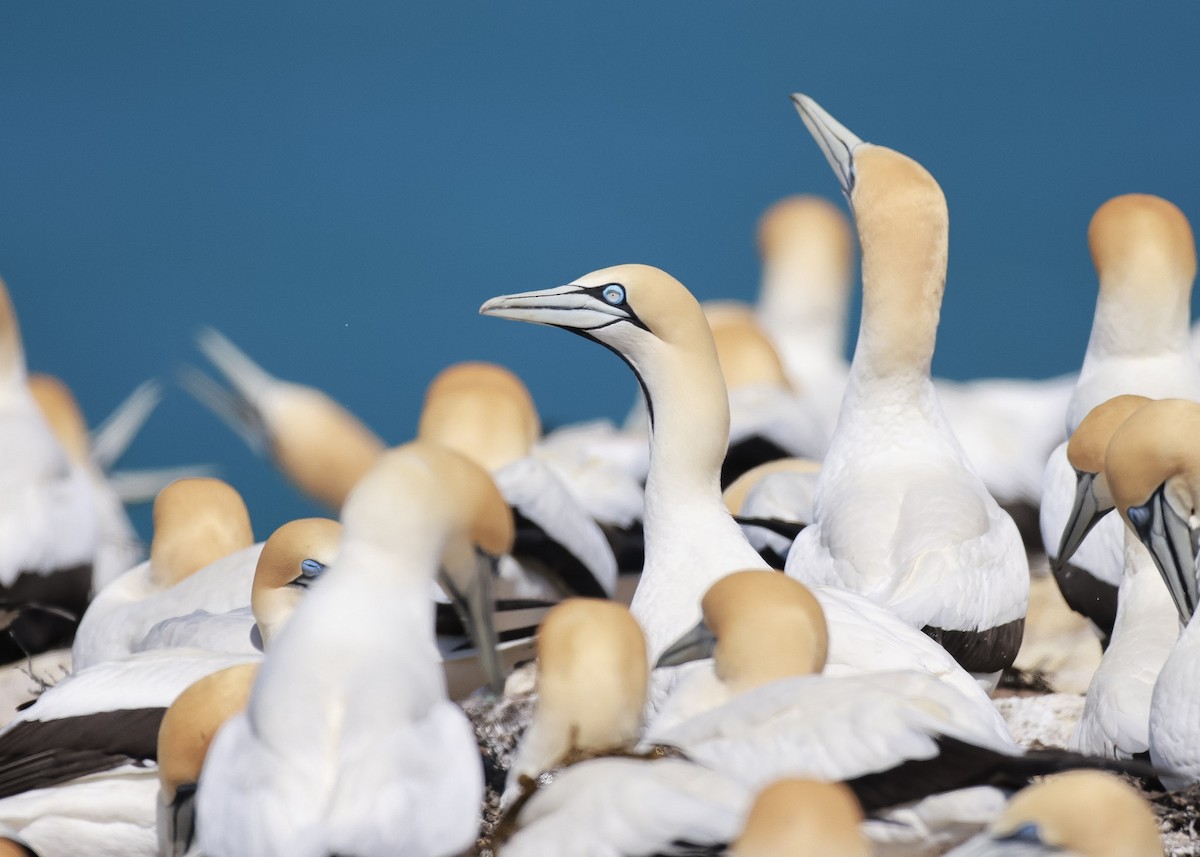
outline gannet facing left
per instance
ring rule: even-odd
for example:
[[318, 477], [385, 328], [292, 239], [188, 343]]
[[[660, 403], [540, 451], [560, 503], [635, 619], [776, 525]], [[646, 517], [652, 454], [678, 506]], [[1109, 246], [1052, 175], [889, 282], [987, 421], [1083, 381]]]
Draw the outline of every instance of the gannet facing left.
[[436, 445], [416, 443], [387, 452], [352, 491], [343, 508], [344, 539], [337, 560], [298, 607], [261, 667], [247, 710], [226, 723], [211, 746], [199, 784], [196, 821], [205, 854], [316, 857], [337, 854], [364, 856], [397, 854], [456, 855], [470, 847], [477, 836], [483, 779], [478, 747], [469, 720], [449, 700], [435, 642], [431, 584], [441, 565], [465, 590], [480, 571], [472, 541], [499, 555], [512, 539], [512, 515], [487, 473], [464, 457]]
[[893, 150], [861, 141], [807, 96], [793, 95], [799, 113], [834, 169], [853, 209], [862, 247], [863, 310], [860, 331], [842, 409], [815, 489], [814, 524], [799, 534], [787, 559], [787, 572], [806, 582], [847, 587], [885, 606], [938, 640], [973, 674], [995, 674], [1013, 663], [1022, 638], [1030, 576], [1023, 544], [1012, 519], [1002, 511], [968, 461], [943, 414], [929, 374], [948, 262], [948, 212], [940, 185], [919, 163]]

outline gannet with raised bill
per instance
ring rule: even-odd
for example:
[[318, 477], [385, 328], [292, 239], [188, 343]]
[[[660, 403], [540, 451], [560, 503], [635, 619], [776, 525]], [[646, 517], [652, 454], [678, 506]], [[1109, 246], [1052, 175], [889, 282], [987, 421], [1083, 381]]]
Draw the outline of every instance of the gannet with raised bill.
[[1071, 771], [1054, 776], [1024, 789], [1014, 796], [998, 819], [983, 833], [950, 852], [946, 857], [1161, 857], [1163, 849], [1154, 812], [1137, 790], [1111, 774], [1092, 771]]
[[617, 570], [614, 554], [592, 512], [580, 502], [582, 495], [571, 491], [550, 466], [532, 454], [541, 432], [540, 419], [528, 389], [516, 375], [500, 365], [482, 362], [463, 362], [444, 368], [428, 386], [416, 434], [420, 440], [438, 443], [467, 456], [489, 472], [516, 516], [517, 534], [511, 557], [501, 564], [497, 593], [509, 597], [555, 598], [570, 594], [608, 598], [615, 590]]
[[[1200, 371], [1191, 352], [1189, 337], [1190, 298], [1197, 267], [1195, 244], [1190, 225], [1180, 209], [1163, 198], [1142, 194], [1129, 194], [1110, 199], [1096, 211], [1089, 226], [1088, 239], [1099, 286], [1091, 332], [1079, 377], [1068, 408], [1066, 430], [1069, 435], [1092, 408], [1120, 394], [1136, 394], [1154, 398], [1173, 397], [1200, 400]], [[1112, 515], [1079, 544], [1070, 563], [1052, 562], [1055, 577], [1068, 605], [1092, 621], [1104, 641], [1112, 631], [1123, 565], [1113, 546], [1122, 544], [1120, 521]], [[1078, 481], [1067, 459], [1065, 442], [1052, 452], [1045, 469], [1041, 513], [1041, 530], [1047, 553], [1054, 559]]]
[[1179, 622], [1186, 624], [1155, 682], [1149, 713], [1149, 753], [1154, 766], [1164, 769], [1159, 778], [1168, 789], [1178, 789], [1200, 780], [1200, 623], [1195, 619], [1200, 590], [1195, 546], [1200, 530], [1196, 525], [1200, 494], [1200, 404], [1184, 400], [1163, 400], [1148, 403], [1129, 417], [1114, 433], [1106, 454], [1105, 469], [1109, 489], [1122, 518], [1150, 552], [1177, 607]]
[[0, 280], [0, 601], [7, 607], [30, 607], [5, 625], [6, 634], [0, 634], [0, 661], [6, 662], [68, 642], [88, 599], [91, 587], [92, 564], [99, 536], [93, 489], [84, 471], [71, 465], [71, 459], [55, 437], [29, 389], [20, 329], [7, 288]]
[[130, 654], [156, 623], [200, 609], [223, 613], [249, 603], [249, 590], [261, 548], [255, 544], [248, 511], [237, 489], [216, 478], [191, 478], [174, 481], [159, 492], [153, 507], [154, 530], [149, 559], [122, 574], [96, 595], [80, 622], [72, 649], [75, 670]]
[[711, 328], [719, 362], [729, 395], [731, 419], [729, 447], [722, 469], [721, 485], [726, 486], [751, 468], [773, 460], [788, 457], [820, 458], [828, 444], [827, 433], [813, 404], [805, 399], [789, 380], [773, 344], [756, 320], [750, 307], [732, 302], [710, 302], [702, 305]]
[[843, 405], [816, 487], [813, 524], [798, 535], [787, 558], [787, 572], [806, 582], [844, 587], [865, 595], [938, 640], [970, 673], [995, 677], [1016, 659], [1028, 601], [1029, 574], [1025, 551], [1013, 520], [997, 505], [967, 459], [944, 416], [929, 375], [946, 275], [949, 218], [940, 186], [919, 163], [895, 151], [860, 140], [804, 94], [792, 96], [802, 119], [824, 152], [852, 206], [863, 250], [863, 307], [860, 331]]
[[512, 514], [490, 478], [479, 466], [445, 448], [419, 442], [387, 452], [351, 492], [342, 510], [343, 540], [337, 560], [298, 607], [261, 667], [247, 710], [226, 722], [210, 747], [197, 792], [197, 824], [202, 850], [211, 857], [249, 854], [324, 857], [329, 854], [388, 855], [399, 853], [457, 856], [476, 840], [484, 784], [479, 752], [470, 722], [448, 699], [435, 641], [430, 587], [441, 566], [466, 591], [475, 577], [492, 573], [478, 562], [473, 542], [502, 554], [512, 536]]
[[[1162, 667], [1178, 636], [1175, 605], [1148, 552], [1132, 531], [1123, 527], [1124, 544], [1119, 548], [1124, 569], [1120, 584], [1117, 614], [1109, 644], [1089, 684], [1085, 707], [1072, 735], [1070, 747], [1085, 752], [1125, 758], [1148, 752], [1148, 726], [1153, 688]], [[1067, 457], [1078, 478], [1074, 504], [1057, 556], [1066, 562], [1088, 529], [1114, 506], [1105, 473], [1105, 453], [1115, 431], [1131, 415], [1151, 400], [1142, 397], [1125, 395], [1109, 400], [1090, 411], [1069, 439]]]
[[316, 388], [280, 380], [272, 376], [215, 329], [205, 327], [197, 336], [197, 345], [233, 387], [230, 391], [196, 369], [189, 369], [180, 377], [185, 388], [229, 425], [256, 453], [268, 452], [278, 468], [298, 490], [336, 512], [355, 483], [366, 473], [385, 449], [384, 442], [347, 409]]
[[739, 831], [752, 796], [747, 789], [660, 746], [642, 751], [635, 749], [642, 729], [649, 673], [644, 637], [636, 621], [621, 604], [593, 599], [568, 599], [555, 607], [545, 617], [538, 640], [539, 690], [533, 720], [523, 738], [509, 775], [502, 805], [506, 811], [492, 834], [492, 845], [502, 857], [522, 855], [638, 855], [692, 853], [728, 842]]
[[[650, 466], [646, 486], [646, 562], [630, 608], [646, 634], [649, 656], [654, 659], [699, 621], [701, 596], [713, 582], [735, 569], [768, 568], [727, 511], [720, 492], [719, 476], [728, 436], [728, 401], [711, 334], [700, 306], [684, 286], [664, 271], [644, 265], [623, 265], [596, 271], [558, 288], [492, 298], [480, 308], [483, 314], [561, 327], [599, 342], [617, 353], [632, 368], [645, 392], [650, 420]], [[888, 610], [851, 591], [819, 586], [814, 590], [831, 626], [830, 666], [863, 672], [911, 668], [925, 671], [968, 693], [974, 682], [944, 649]], [[660, 701], [673, 676], [657, 670], [652, 678], [652, 705]]]
[[245, 708], [259, 667], [256, 662], [228, 668], [201, 679], [182, 692], [164, 713], [158, 733], [157, 746], [159, 790], [157, 808], [158, 857], [182, 857], [195, 851], [195, 794], [203, 764], [213, 738], [225, 721]]

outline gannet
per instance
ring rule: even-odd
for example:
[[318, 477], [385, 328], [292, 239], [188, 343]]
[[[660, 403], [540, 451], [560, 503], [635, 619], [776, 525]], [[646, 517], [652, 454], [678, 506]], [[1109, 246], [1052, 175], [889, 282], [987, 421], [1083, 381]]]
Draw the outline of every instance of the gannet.
[[248, 511], [238, 491], [226, 483], [214, 478], [181, 479], [162, 489], [154, 503], [154, 530], [149, 559], [118, 577], [96, 595], [81, 620], [72, 649], [75, 670], [129, 654], [150, 629], [160, 621], [201, 609], [222, 613], [249, 603], [249, 589], [261, 547], [255, 546]]
[[533, 720], [523, 738], [509, 776], [503, 802], [506, 811], [493, 832], [492, 843], [500, 855], [643, 855], [676, 853], [685, 841], [694, 850], [728, 842], [740, 829], [752, 796], [748, 790], [661, 747], [640, 752], [635, 748], [642, 728], [649, 672], [644, 638], [636, 621], [622, 605], [594, 599], [568, 599], [555, 607], [545, 617], [538, 640], [539, 669], [538, 694]]
[[947, 857], [1115, 857], [1161, 857], [1163, 849], [1154, 812], [1137, 790], [1110, 774], [1092, 771], [1071, 771], [1051, 777], [1023, 790], [1013, 797], [1002, 815], [982, 834], [950, 852]]
[[251, 663], [225, 669], [199, 680], [181, 693], [165, 712], [158, 732], [157, 749], [159, 789], [157, 807], [158, 854], [162, 857], [182, 857], [192, 851], [195, 841], [195, 793], [203, 763], [214, 736], [224, 722], [245, 708], [260, 665]]
[[799, 531], [813, 520], [812, 510], [815, 487], [820, 468], [819, 462], [807, 459], [783, 458], [752, 468], [728, 486], [723, 493], [725, 505], [745, 531], [749, 541], [772, 568], [783, 568], [788, 550]]
[[1200, 623], [1195, 619], [1199, 588], [1195, 547], [1199, 528], [1195, 524], [1200, 497], [1200, 449], [1196, 443], [1200, 426], [1200, 404], [1184, 400], [1153, 401], [1132, 414], [1115, 432], [1106, 452], [1105, 471], [1109, 489], [1122, 517], [1149, 551], [1166, 583], [1185, 627], [1162, 668], [1154, 686], [1149, 715], [1149, 750], [1152, 763], [1170, 773], [1160, 773], [1160, 780], [1172, 791], [1200, 780], [1200, 722], [1195, 715], [1200, 701]]
[[787, 457], [820, 458], [827, 445], [827, 434], [813, 405], [801, 396], [788, 379], [776, 350], [749, 308], [727, 302], [702, 304], [711, 329], [729, 396], [731, 418], [729, 447], [722, 468], [721, 485], [726, 486], [751, 468], [776, 459]]
[[[697, 302], [682, 284], [661, 270], [643, 265], [623, 265], [590, 273], [571, 284], [547, 290], [493, 298], [480, 308], [483, 314], [562, 327], [597, 341], [616, 352], [634, 371], [646, 395], [650, 417], [650, 466], [646, 486], [646, 562], [630, 608], [646, 634], [648, 653], [653, 660], [700, 620], [700, 600], [708, 586], [734, 569], [768, 568], [729, 514], [719, 491], [719, 475], [728, 436], [728, 402], [709, 327]], [[818, 586], [814, 591], [831, 625], [831, 665], [861, 671], [909, 668], [923, 670], [969, 694], [974, 683], [945, 650], [885, 608], [845, 589]], [[652, 678], [652, 705], [658, 702], [673, 678], [657, 670]]]
[[770, 335], [792, 381], [819, 412], [826, 437], [834, 431], [849, 369], [845, 356], [845, 341], [854, 262], [854, 236], [844, 214], [834, 204], [816, 196], [792, 196], [775, 203], [760, 218], [756, 238], [763, 268], [756, 310], [758, 321]]
[[[1121, 551], [1124, 570], [1120, 583], [1117, 613], [1109, 645], [1089, 684], [1085, 706], [1068, 746], [1083, 752], [1126, 758], [1148, 752], [1148, 728], [1152, 693], [1157, 677], [1178, 636], [1176, 607], [1149, 553], [1132, 531], [1122, 527], [1124, 541]], [[1067, 561], [1087, 529], [1114, 506], [1105, 475], [1105, 452], [1120, 424], [1151, 400], [1129, 395], [1116, 397], [1094, 408], [1080, 423], [1068, 442], [1067, 457], [1078, 476], [1075, 503], [1058, 551], [1059, 561]]]
[[863, 307], [861, 327], [842, 409], [815, 489], [814, 524], [798, 534], [787, 559], [787, 572], [808, 583], [842, 586], [861, 593], [937, 639], [970, 673], [995, 676], [1014, 661], [1021, 642], [1030, 576], [1023, 544], [1011, 518], [1001, 510], [967, 460], [941, 410], [929, 373], [946, 273], [949, 222], [944, 196], [936, 181], [921, 165], [896, 151], [861, 141], [807, 96], [792, 96], [800, 115], [830, 162], [853, 208], [863, 250]]
[[798, 779], [784, 779], [771, 784], [758, 793], [751, 807], [742, 832], [728, 850], [731, 857], [783, 857], [787, 855], [822, 855], [826, 857], [872, 857], [872, 846], [860, 828], [863, 821], [862, 809], [852, 792], [842, 784]]
[[471, 724], [448, 699], [435, 644], [429, 588], [441, 565], [465, 590], [480, 572], [472, 540], [502, 554], [513, 534], [510, 510], [484, 470], [458, 454], [432, 444], [415, 443], [385, 453], [352, 491], [342, 509], [344, 540], [336, 562], [295, 611], [260, 670], [246, 711], [228, 720], [211, 744], [197, 792], [197, 824], [202, 850], [211, 857], [252, 853], [260, 857], [394, 854], [457, 855], [472, 845], [477, 835], [483, 783], [479, 754]]
[[[1200, 370], [1191, 354], [1188, 329], [1191, 290], [1196, 271], [1196, 250], [1191, 228], [1184, 214], [1167, 200], [1145, 194], [1128, 194], [1108, 200], [1097, 210], [1089, 225], [1088, 240], [1099, 286], [1092, 328], [1079, 378], [1068, 407], [1066, 431], [1069, 435], [1092, 408], [1120, 394], [1137, 394], [1155, 398], [1173, 397], [1200, 400]], [[1070, 563], [1053, 563], [1054, 573], [1067, 604], [1093, 622], [1104, 641], [1112, 631], [1122, 570], [1121, 556], [1112, 549], [1122, 543], [1120, 520], [1112, 515], [1083, 540]], [[1067, 511], [1077, 483], [1062, 443], [1051, 455], [1044, 474], [1041, 529], [1047, 552], [1052, 555], [1065, 528]]]
[[[779, 778], [797, 777], [846, 782], [868, 813], [947, 791], [983, 785], [1010, 787], [1033, 776], [1080, 765], [1121, 768], [1124, 763], [1063, 753], [1020, 755], [1012, 739], [994, 728], [987, 699], [971, 698], [924, 673], [908, 671], [837, 677], [822, 675], [829, 641], [820, 604], [803, 585], [784, 576], [741, 571], [721, 579], [706, 593], [702, 605], [706, 622], [717, 638], [712, 669], [728, 700], [712, 699], [707, 710], [698, 711], [685, 679], [648, 727], [643, 742], [678, 747], [693, 760], [756, 790]], [[669, 661], [674, 654], [669, 650], [660, 661]]]
[[8, 625], [9, 634], [0, 635], [0, 661], [6, 662], [68, 642], [89, 597], [92, 565], [98, 538], [93, 490], [85, 474], [74, 466], [48, 426], [29, 389], [20, 330], [7, 288], [0, 280], [0, 599], [9, 605], [40, 604], [74, 615], [74, 620], [52, 611], [27, 611]]
[[268, 452], [278, 468], [303, 493], [333, 510], [338, 510], [353, 485], [371, 467], [385, 448], [382, 440], [340, 404], [321, 391], [308, 386], [282, 381], [270, 375], [218, 331], [207, 327], [196, 336], [199, 349], [214, 363], [233, 389], [227, 390], [194, 368], [186, 372], [181, 379], [186, 389], [223, 419], [255, 452]]
[[[547, 464], [531, 454], [541, 433], [540, 419], [528, 389], [514, 373], [499, 365], [482, 362], [462, 362], [444, 368], [428, 385], [418, 427], [417, 438], [443, 445], [472, 459], [489, 472], [508, 503], [513, 507], [517, 522], [517, 536], [512, 555], [519, 569], [501, 567], [502, 582], [508, 576], [511, 589], [496, 590], [511, 597], [557, 597], [568, 594], [602, 597], [612, 596], [616, 583], [617, 566], [613, 553], [591, 510], [581, 504], [582, 494], [573, 493]], [[528, 579], [532, 573], [544, 583]]]

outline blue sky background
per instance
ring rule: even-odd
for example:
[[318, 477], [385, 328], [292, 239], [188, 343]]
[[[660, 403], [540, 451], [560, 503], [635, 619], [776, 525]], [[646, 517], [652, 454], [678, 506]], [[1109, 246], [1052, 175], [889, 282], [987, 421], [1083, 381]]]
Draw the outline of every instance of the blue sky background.
[[[489, 295], [561, 284], [600, 266], [633, 261], [664, 266], [702, 298], [753, 298], [758, 284], [753, 225], [764, 206], [791, 192], [839, 195], [835, 179], [787, 99], [792, 90], [807, 91], [860, 136], [915, 156], [940, 180], [950, 204], [952, 257], [934, 370], [947, 377], [1045, 376], [1078, 368], [1089, 329], [1096, 286], [1084, 237], [1091, 212], [1111, 195], [1133, 191], [1161, 193], [1195, 219], [1200, 213], [1200, 61], [1200, 6], [1184, 3], [759, 3], [609, 2], [585, 9], [566, 4], [127, 2], [6, 3], [0, 10], [0, 269], [17, 305], [31, 368], [57, 373], [74, 387], [91, 422], [99, 421], [137, 382], [197, 359], [190, 338], [199, 324], [214, 324], [276, 375], [316, 385], [340, 399], [392, 443], [412, 436], [423, 387], [439, 368], [460, 358], [502, 361], [526, 378], [548, 424], [623, 414], [636, 392], [632, 376], [610, 353], [565, 333], [479, 318], [476, 309]], [[245, 494], [260, 539], [286, 519], [315, 511], [208, 413], [174, 389], [124, 462], [129, 466], [211, 461]]]

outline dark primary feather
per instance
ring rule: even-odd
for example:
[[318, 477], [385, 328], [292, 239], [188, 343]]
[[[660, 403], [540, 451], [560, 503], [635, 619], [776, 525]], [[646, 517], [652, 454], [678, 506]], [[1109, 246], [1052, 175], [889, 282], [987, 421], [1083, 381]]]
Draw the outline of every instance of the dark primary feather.
[[543, 529], [514, 509], [515, 541], [510, 554], [524, 564], [531, 561], [546, 570], [569, 594], [597, 598], [608, 598], [607, 593], [581, 560], [569, 551], [565, 546], [548, 536]]

